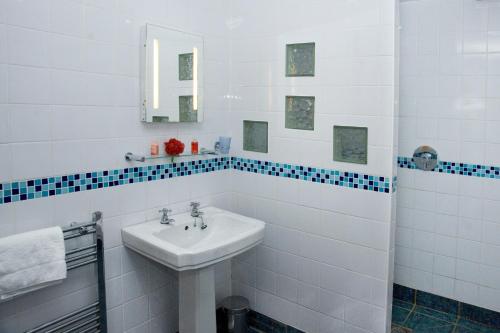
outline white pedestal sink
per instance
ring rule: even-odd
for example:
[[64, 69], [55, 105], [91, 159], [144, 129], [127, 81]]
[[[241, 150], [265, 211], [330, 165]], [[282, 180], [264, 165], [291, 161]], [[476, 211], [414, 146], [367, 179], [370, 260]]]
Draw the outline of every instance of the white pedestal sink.
[[197, 223], [197, 227], [193, 226], [194, 218], [188, 213], [172, 216], [175, 220], [174, 225], [163, 225], [157, 220], [132, 226], [122, 229], [122, 236], [125, 246], [153, 260], [179, 271], [179, 325], [180, 333], [216, 333], [215, 310], [214, 264], [246, 251], [255, 246], [263, 240], [265, 223], [261, 221], [213, 207], [202, 208], [204, 221], [208, 227], [202, 231], [200, 219]]

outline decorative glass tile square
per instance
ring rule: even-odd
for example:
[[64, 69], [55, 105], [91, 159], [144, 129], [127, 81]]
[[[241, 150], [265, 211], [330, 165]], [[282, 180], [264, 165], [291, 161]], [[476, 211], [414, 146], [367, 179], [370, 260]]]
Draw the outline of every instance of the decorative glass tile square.
[[364, 127], [338, 126], [334, 126], [333, 133], [333, 159], [336, 161], [361, 164], [367, 164], [368, 146], [368, 128]]
[[193, 110], [193, 98], [192, 94], [187, 96], [179, 96], [179, 121], [182, 122], [197, 122], [197, 110]]
[[193, 53], [187, 53], [183, 54], [179, 54], [179, 80], [192, 80], [193, 78]]
[[286, 76], [290, 77], [301, 76], [315, 76], [315, 43], [313, 42], [311, 43], [289, 44], [286, 45]]
[[263, 121], [257, 121], [243, 120], [243, 149], [247, 151], [251, 151], [263, 153], [268, 153], [268, 123]]
[[291, 129], [310, 130], [314, 130], [314, 114], [315, 96], [286, 96], [285, 117], [285, 127]]

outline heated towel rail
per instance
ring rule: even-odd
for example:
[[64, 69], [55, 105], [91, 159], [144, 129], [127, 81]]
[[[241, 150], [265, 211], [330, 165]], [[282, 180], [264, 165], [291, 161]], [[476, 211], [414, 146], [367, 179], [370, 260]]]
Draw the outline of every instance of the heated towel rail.
[[[106, 309], [105, 288], [104, 261], [103, 245], [102, 216], [102, 212], [94, 212], [92, 215], [92, 221], [87, 223], [78, 224], [74, 223], [70, 226], [63, 229], [64, 238], [66, 246], [66, 254], [67, 270], [72, 270], [86, 265], [93, 264], [97, 265], [97, 275], [98, 299], [93, 303], [75, 311], [65, 315], [27, 331], [24, 333], [107, 333]], [[87, 240], [87, 238], [92, 238], [92, 244], [80, 246], [79, 240]], [[72, 242], [74, 246], [67, 246]]]

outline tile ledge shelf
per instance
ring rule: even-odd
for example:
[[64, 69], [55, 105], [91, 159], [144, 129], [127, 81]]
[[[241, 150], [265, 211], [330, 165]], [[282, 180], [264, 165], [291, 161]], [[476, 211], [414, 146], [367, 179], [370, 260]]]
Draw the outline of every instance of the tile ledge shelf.
[[145, 162], [150, 160], [165, 159], [170, 159], [172, 164], [176, 158], [195, 157], [203, 157], [208, 155], [211, 156], [222, 156], [218, 152], [202, 148], [198, 154], [190, 153], [184, 153], [177, 155], [157, 154], [159, 155], [139, 155], [129, 152], [125, 153], [125, 160], [128, 162]]

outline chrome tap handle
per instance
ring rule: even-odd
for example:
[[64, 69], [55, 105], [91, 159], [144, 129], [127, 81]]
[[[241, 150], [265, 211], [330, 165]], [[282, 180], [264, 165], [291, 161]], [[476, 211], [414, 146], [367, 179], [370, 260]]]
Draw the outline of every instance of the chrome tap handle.
[[190, 205], [193, 209], [195, 209], [199, 208], [200, 204], [200, 202], [191, 202]]
[[173, 210], [164, 208], [158, 211], [162, 214], [160, 223], [163, 224], [170, 224], [176, 221], [175, 220], [170, 218], [169, 218], [168, 214], [172, 212], [172, 211]]

